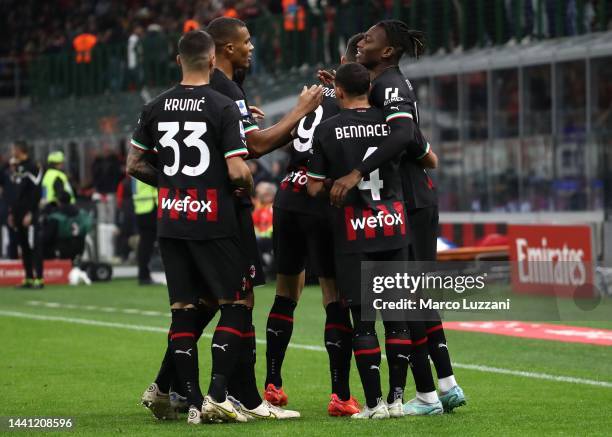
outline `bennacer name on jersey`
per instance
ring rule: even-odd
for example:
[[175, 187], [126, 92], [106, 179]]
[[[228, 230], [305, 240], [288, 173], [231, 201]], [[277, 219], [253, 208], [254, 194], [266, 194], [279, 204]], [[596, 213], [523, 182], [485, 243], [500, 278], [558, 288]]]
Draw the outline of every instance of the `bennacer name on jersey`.
[[390, 127], [386, 124], [362, 124], [358, 125], [352, 125], [335, 127], [335, 131], [336, 139], [363, 138], [388, 136], [390, 132]]
[[201, 97], [200, 99], [186, 98], [166, 98], [164, 102], [164, 111], [203, 111], [203, 106], [205, 103], [205, 97]]
[[179, 189], [159, 188], [158, 193], [158, 218], [168, 217], [171, 220], [185, 219], [191, 221], [196, 221], [202, 219], [211, 222], [216, 222], [218, 218], [218, 198], [216, 189], [197, 190], [197, 188]]

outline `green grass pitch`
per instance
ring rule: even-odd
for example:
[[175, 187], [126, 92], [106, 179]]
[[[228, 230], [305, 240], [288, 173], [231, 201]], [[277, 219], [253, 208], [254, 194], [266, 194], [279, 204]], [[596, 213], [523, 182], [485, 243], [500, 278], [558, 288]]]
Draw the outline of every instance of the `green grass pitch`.
[[[515, 338], [473, 333], [447, 332], [449, 348], [456, 365], [455, 373], [468, 398], [468, 405], [443, 416], [362, 422], [327, 417], [326, 410], [330, 388], [326, 354], [322, 349], [324, 315], [319, 289], [307, 286], [296, 311], [293, 339], [283, 367], [284, 386], [290, 401], [289, 407], [302, 411], [302, 418], [296, 421], [211, 425], [190, 428], [183, 420], [175, 422], [158, 422], [139, 403], [140, 396], [155, 376], [165, 348], [165, 333], [169, 324], [166, 289], [160, 286], [138, 287], [134, 281], [119, 280], [89, 287], [50, 286], [41, 291], [0, 290], [0, 417], [47, 416], [75, 417], [75, 427], [70, 433], [86, 435], [124, 434], [154, 436], [188, 434], [229, 436], [244, 433], [255, 435], [395, 436], [404, 435], [609, 435], [612, 431], [612, 348], [607, 347]], [[258, 338], [258, 381], [262, 387], [265, 367], [265, 322], [274, 294], [273, 284], [256, 290], [255, 324]], [[201, 386], [206, 390], [210, 369], [210, 335], [200, 341]], [[363, 395], [353, 361], [351, 389], [361, 402]], [[529, 375], [505, 374], [482, 366], [525, 372]], [[551, 376], [580, 378], [580, 382], [550, 380]], [[612, 328], [610, 322], [598, 322], [596, 326]], [[409, 377], [408, 396], [415, 391]], [[214, 322], [205, 332], [211, 333]], [[380, 374], [386, 375], [384, 364]]]

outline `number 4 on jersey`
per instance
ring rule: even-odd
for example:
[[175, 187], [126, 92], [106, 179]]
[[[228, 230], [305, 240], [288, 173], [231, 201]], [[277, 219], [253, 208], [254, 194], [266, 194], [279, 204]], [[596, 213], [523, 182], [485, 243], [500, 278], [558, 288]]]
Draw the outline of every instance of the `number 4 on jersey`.
[[[369, 174], [369, 181], [364, 181], [363, 179], [359, 182], [358, 187], [361, 190], [369, 190], [371, 194], [372, 200], [376, 201], [380, 201], [381, 197], [380, 192], [384, 185], [383, 181], [380, 177], [379, 169], [376, 169]], [[362, 161], [366, 160], [369, 156], [377, 150], [377, 147], [369, 147], [366, 152], [362, 160]]]

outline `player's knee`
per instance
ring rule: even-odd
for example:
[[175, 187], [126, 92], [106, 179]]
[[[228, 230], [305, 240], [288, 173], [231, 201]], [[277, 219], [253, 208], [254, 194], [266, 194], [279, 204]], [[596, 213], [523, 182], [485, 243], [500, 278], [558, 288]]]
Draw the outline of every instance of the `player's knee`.
[[319, 278], [319, 282], [321, 287], [322, 293], [323, 306], [325, 307], [330, 303], [339, 301], [339, 297], [338, 292], [336, 288], [336, 284], [334, 279], [328, 278]]
[[219, 308], [223, 305], [241, 305], [247, 307], [248, 299], [243, 299], [236, 300], [220, 299], [219, 302]]
[[177, 302], [176, 302], [171, 305], [171, 309], [173, 310], [178, 309], [184, 309], [195, 308], [195, 305], [191, 303]]
[[375, 321], [368, 321], [358, 320], [354, 321], [353, 332], [353, 337], [359, 337], [376, 335], [375, 325]]
[[170, 339], [174, 340], [177, 338], [187, 337], [196, 338], [198, 311], [193, 305], [180, 308], [173, 308], [171, 312], [172, 313], [171, 332]]
[[298, 302], [302, 292], [304, 285], [304, 272], [299, 273], [301, 274], [295, 275], [283, 275], [279, 274], [277, 277], [277, 286], [276, 295]]

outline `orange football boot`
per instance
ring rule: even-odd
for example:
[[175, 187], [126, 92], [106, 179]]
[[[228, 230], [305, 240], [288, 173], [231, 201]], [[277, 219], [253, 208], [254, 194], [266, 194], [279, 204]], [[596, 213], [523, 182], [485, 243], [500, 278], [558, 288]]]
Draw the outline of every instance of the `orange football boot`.
[[282, 387], [277, 388], [271, 383], [267, 385], [264, 394], [264, 399], [273, 405], [281, 407], [287, 405], [288, 401], [288, 395], [284, 392]]
[[360, 412], [360, 406], [356, 399], [352, 395], [349, 400], [344, 401], [340, 400], [338, 396], [335, 393], [331, 395], [330, 401], [328, 405], [328, 415], [337, 417], [346, 416], [351, 416], [356, 413]]

